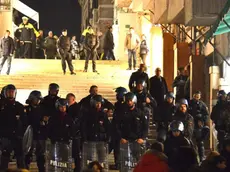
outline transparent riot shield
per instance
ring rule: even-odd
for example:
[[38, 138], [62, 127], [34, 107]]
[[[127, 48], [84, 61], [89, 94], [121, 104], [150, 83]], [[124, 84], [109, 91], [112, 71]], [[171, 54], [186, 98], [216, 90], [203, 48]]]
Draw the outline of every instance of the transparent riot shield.
[[131, 142], [124, 144], [120, 144], [120, 172], [132, 172], [141, 157], [145, 152], [146, 148], [145, 144], [141, 145], [136, 142]]
[[71, 142], [68, 144], [59, 142], [53, 143], [50, 142], [52, 141], [47, 141], [46, 144], [46, 172], [73, 172], [73, 168], [72, 151], [72, 142]]
[[90, 163], [94, 161], [98, 161], [101, 165], [103, 167], [103, 171], [108, 172], [109, 170], [108, 157], [109, 153], [108, 144], [105, 142], [85, 142], [83, 145], [83, 149], [82, 160], [83, 166], [82, 164], [83, 169], [86, 169]]

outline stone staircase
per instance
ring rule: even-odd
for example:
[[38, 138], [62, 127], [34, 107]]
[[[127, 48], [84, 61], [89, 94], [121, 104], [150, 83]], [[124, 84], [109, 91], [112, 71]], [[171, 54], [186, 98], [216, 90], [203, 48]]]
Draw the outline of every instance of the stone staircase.
[[[59, 97], [64, 97], [70, 92], [75, 94], [78, 102], [84, 97], [88, 95], [89, 87], [92, 85], [97, 85], [99, 89], [99, 94], [103, 95], [107, 99], [113, 103], [115, 102], [115, 94], [114, 89], [120, 86], [128, 88], [128, 81], [130, 76], [133, 71], [127, 71], [127, 62], [121, 61], [97, 61], [97, 67], [98, 73], [93, 73], [90, 65], [89, 68], [88, 73], [83, 73], [84, 61], [79, 60], [73, 61], [75, 69], [76, 75], [74, 76], [70, 75], [67, 71], [67, 75], [63, 75], [61, 68], [61, 60], [46, 60], [24, 59], [14, 59], [12, 63], [12, 69], [10, 75], [4, 75], [5, 71], [4, 68], [0, 77], [0, 88], [8, 84], [14, 84], [17, 88], [17, 100], [23, 104], [28, 97], [29, 93], [33, 90], [37, 90], [41, 91], [43, 96], [48, 95], [48, 85], [54, 82], [60, 85]], [[155, 131], [151, 126], [149, 133], [149, 137], [152, 142], [155, 137]], [[31, 171], [33, 172], [37, 171], [36, 167], [36, 163], [31, 164]], [[15, 162], [10, 163], [10, 168], [16, 168]], [[113, 161], [113, 156], [111, 154], [109, 161], [112, 165]]]

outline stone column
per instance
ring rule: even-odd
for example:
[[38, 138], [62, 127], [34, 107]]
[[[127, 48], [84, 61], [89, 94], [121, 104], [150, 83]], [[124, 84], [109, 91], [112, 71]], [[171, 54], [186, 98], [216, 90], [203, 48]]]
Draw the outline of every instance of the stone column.
[[0, 11], [0, 20], [1, 22], [0, 26], [1, 24], [0, 29], [0, 37], [3, 37], [6, 30], [10, 30], [11, 34], [11, 36], [12, 38], [14, 34], [13, 33], [13, 19], [12, 10], [10, 11]]
[[[219, 68], [218, 66], [212, 66], [209, 68], [210, 80], [210, 105], [209, 110], [210, 108], [210, 114], [211, 112], [213, 107], [216, 103], [217, 101], [216, 96], [219, 89], [219, 79], [220, 75]], [[213, 150], [216, 148], [217, 140], [213, 137], [213, 133], [212, 122], [210, 119], [210, 149]]]

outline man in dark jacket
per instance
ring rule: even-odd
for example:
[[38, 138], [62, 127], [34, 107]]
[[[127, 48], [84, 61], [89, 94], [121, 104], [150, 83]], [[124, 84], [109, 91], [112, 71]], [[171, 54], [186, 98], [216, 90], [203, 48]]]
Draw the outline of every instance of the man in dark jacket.
[[74, 72], [74, 68], [72, 63], [71, 50], [71, 41], [69, 37], [67, 35], [67, 30], [65, 29], [63, 29], [62, 34], [59, 38], [57, 45], [58, 43], [58, 50], [60, 54], [62, 63], [62, 67], [64, 75], [66, 74], [66, 60], [68, 65], [68, 66], [71, 73], [71, 75], [75, 75], [76, 73]]
[[92, 64], [93, 72], [96, 72], [97, 74], [96, 65], [96, 61], [97, 49], [99, 46], [99, 39], [96, 34], [87, 33], [85, 39], [83, 46], [85, 51], [86, 57], [85, 63], [84, 72], [87, 72], [88, 68], [88, 64], [90, 59], [92, 59]]
[[185, 92], [184, 94], [185, 89], [183, 88], [185, 88], [185, 84], [186, 82], [188, 77], [185, 75], [185, 71], [184, 67], [180, 67], [182, 68], [179, 68], [178, 73], [179, 71], [179, 75], [174, 79], [173, 84], [172, 83], [173, 88], [176, 87], [176, 102], [180, 101], [183, 98], [185, 98]]
[[156, 100], [158, 106], [162, 105], [163, 101], [164, 103], [164, 98], [167, 93], [168, 93], [168, 89], [167, 84], [165, 80], [161, 75], [161, 69], [159, 68], [158, 67], [155, 71], [155, 73], [156, 75], [150, 78], [150, 93], [152, 97]]
[[129, 88], [131, 92], [135, 91], [136, 83], [137, 81], [141, 80], [145, 81], [146, 85], [145, 86], [145, 91], [148, 91], [149, 89], [149, 79], [148, 74], [144, 71], [146, 71], [146, 66], [144, 64], [140, 64], [140, 65], [139, 69], [135, 72], [132, 73], [129, 80]]
[[7, 70], [6, 74], [9, 75], [11, 67], [12, 55], [13, 57], [14, 49], [14, 42], [12, 38], [10, 36], [10, 31], [8, 30], [7, 29], [5, 35], [0, 41], [0, 59], [1, 57], [0, 64], [0, 73], [1, 73], [3, 66], [6, 60], [7, 60]]
[[28, 125], [31, 125], [33, 129], [33, 146], [28, 153], [25, 158], [25, 165], [28, 170], [33, 156], [33, 151], [35, 147], [36, 149], [36, 153], [35, 151], [36, 157], [37, 165], [39, 172], [45, 172], [45, 142], [47, 138], [47, 126], [48, 120], [49, 119], [44, 116], [44, 110], [40, 104], [41, 100], [42, 100], [42, 96], [40, 91], [35, 90], [30, 93], [30, 94], [26, 102], [27, 106], [26, 105], [25, 110], [28, 120]]
[[112, 34], [113, 30], [112, 26], [111, 25], [108, 29], [108, 30], [105, 35], [104, 40], [104, 59], [109, 60], [115, 60], [115, 57], [113, 51], [114, 47], [113, 32]]
[[24, 106], [20, 103], [15, 100], [17, 91], [15, 86], [10, 84], [5, 87], [4, 92], [4, 96], [5, 98], [0, 100], [0, 128], [1, 148], [1, 152], [2, 152], [1, 156], [0, 171], [6, 171], [8, 167], [8, 164], [10, 160], [10, 155], [13, 150], [16, 156], [17, 162], [17, 167], [19, 168], [23, 168], [25, 167], [24, 160], [24, 153], [22, 147], [22, 138], [27, 124], [26, 123], [26, 116], [24, 112]]
[[76, 103], [76, 98], [74, 94], [72, 93], [68, 93], [70, 94], [67, 94], [66, 98], [68, 102], [68, 105], [67, 110], [68, 114], [74, 121], [74, 135], [75, 137], [73, 139], [72, 158], [73, 156], [75, 163], [75, 167], [74, 172], [80, 172], [81, 168], [81, 155], [80, 157], [81, 149], [81, 132], [82, 134], [81, 127], [82, 117], [80, 112], [80, 108], [77, 102]]
[[173, 120], [179, 121], [183, 122], [184, 126], [184, 133], [185, 137], [186, 137], [190, 140], [192, 139], [194, 128], [194, 120], [192, 116], [188, 113], [188, 107], [189, 109], [188, 103], [186, 99], [181, 99], [179, 103], [179, 107], [173, 118]]
[[55, 38], [53, 37], [53, 33], [54, 32], [50, 31], [49, 30], [48, 37], [45, 38], [45, 42], [44, 42], [46, 57], [48, 59], [55, 59], [55, 58], [57, 51], [57, 42]]
[[[121, 141], [120, 139], [121, 146], [120, 144], [121, 149], [125, 149], [127, 151], [130, 149], [132, 157], [131, 156], [129, 160], [125, 159], [125, 160], [124, 164], [120, 164], [121, 165], [121, 169], [125, 167], [123, 165], [127, 163], [129, 167], [133, 168], [138, 161], [140, 157], [143, 152], [146, 138], [147, 138], [148, 128], [148, 121], [147, 117], [141, 110], [137, 108], [136, 103], [137, 105], [137, 99], [136, 95], [130, 92], [125, 95], [125, 105], [123, 109], [122, 110], [121, 116], [121, 120], [117, 130], [120, 135]], [[123, 151], [123, 156], [129, 156], [124, 154], [129, 153], [128, 152], [124, 153]], [[131, 162], [133, 164], [130, 164], [130, 160]], [[122, 157], [125, 158], [127, 157]]]
[[45, 113], [44, 115], [49, 118], [49, 117], [53, 116], [56, 112], [56, 108], [55, 105], [56, 101], [60, 98], [58, 95], [59, 89], [59, 85], [55, 83], [51, 83], [50, 85], [49, 83], [48, 94], [48, 95], [44, 97], [43, 101], [41, 103], [42, 107], [43, 106]]

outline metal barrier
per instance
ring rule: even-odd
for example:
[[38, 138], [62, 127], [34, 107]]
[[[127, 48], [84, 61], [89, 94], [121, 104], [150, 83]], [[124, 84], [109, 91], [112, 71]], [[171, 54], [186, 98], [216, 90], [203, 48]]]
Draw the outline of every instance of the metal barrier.
[[54, 143], [51, 143], [51, 141], [47, 141], [46, 144], [46, 172], [73, 172], [73, 168], [72, 149], [72, 142], [68, 143], [70, 144], [58, 142]]
[[132, 172], [141, 157], [145, 152], [146, 148], [145, 144], [141, 145], [136, 142], [129, 142], [131, 143], [121, 144], [120, 147], [120, 172]]
[[109, 171], [108, 157], [109, 153], [108, 144], [105, 142], [85, 142], [83, 145], [83, 149], [82, 160], [83, 166], [82, 164], [83, 169], [86, 169], [90, 163], [94, 161], [98, 161], [101, 165], [103, 167], [103, 171]]

